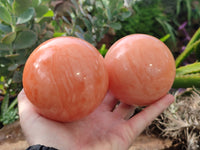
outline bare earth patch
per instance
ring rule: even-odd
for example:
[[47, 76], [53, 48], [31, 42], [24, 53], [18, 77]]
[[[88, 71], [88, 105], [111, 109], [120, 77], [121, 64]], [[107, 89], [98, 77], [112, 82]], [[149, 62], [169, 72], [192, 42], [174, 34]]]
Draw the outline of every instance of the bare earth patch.
[[[27, 143], [23, 134], [20, 126], [19, 121], [18, 121], [14, 123], [6, 126], [1, 129], [0, 130], [0, 150], [24, 150], [28, 147], [28, 143]], [[148, 135], [142, 134], [135, 140], [132, 146], [129, 150], [161, 150], [165, 148], [172, 146], [170, 145], [172, 144], [170, 140], [164, 140]]]

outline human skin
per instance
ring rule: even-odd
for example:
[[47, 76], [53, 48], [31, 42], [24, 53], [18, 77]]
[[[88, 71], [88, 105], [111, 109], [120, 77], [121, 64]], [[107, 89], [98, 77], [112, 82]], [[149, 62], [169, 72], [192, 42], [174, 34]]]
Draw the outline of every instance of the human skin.
[[102, 103], [95, 111], [85, 118], [81, 120], [73, 122], [67, 123], [62, 123], [50, 120], [45, 118], [40, 115], [34, 110], [34, 106], [30, 103], [25, 94], [23, 89], [18, 96], [19, 113], [21, 126], [26, 137], [26, 138], [30, 145], [41, 144], [49, 147], [53, 147], [62, 150], [128, 150], [129, 148], [140, 133], [160, 114], [174, 101], [174, 97], [169, 94], [163, 97], [159, 100], [145, 108], [139, 113], [130, 118], [134, 111], [135, 107], [122, 103], [120, 103], [117, 108], [115, 104], [118, 104], [118, 100], [116, 99], [108, 92], [104, 99]]

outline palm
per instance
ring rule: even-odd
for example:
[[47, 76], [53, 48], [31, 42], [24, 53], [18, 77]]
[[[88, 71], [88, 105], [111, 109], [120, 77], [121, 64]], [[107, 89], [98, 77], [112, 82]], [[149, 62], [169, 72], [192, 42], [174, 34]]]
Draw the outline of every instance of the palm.
[[163, 111], [173, 100], [172, 96], [167, 96], [156, 103], [148, 107], [142, 112], [127, 121], [123, 118], [129, 117], [134, 108], [130, 106], [124, 104], [120, 104], [117, 108], [112, 111], [115, 106], [117, 102], [112, 96], [108, 94], [105, 98], [103, 103], [91, 114], [89, 116], [82, 120], [70, 123], [60, 123], [46, 119], [37, 114], [34, 110], [32, 105], [27, 101], [25, 94], [21, 94], [19, 104], [20, 119], [22, 127], [28, 140], [30, 144], [41, 144], [58, 148], [60, 149], [87, 150], [124, 150], [128, 149], [133, 141], [153, 119]]
[[[98, 149], [111, 150], [111, 149], [115, 150], [120, 149], [128, 149], [128, 145], [129, 146], [131, 141], [126, 138], [124, 134], [125, 132], [122, 131], [120, 127], [125, 123], [124, 117], [119, 114], [116, 112], [113, 113], [109, 108], [104, 105], [104, 102], [96, 111], [89, 116], [83, 120], [78, 122], [65, 124], [65, 127], [73, 136], [75, 140], [74, 143], [80, 143], [74, 146], [78, 147], [74, 149], [78, 149]], [[131, 111], [131, 107], [127, 110]], [[132, 137], [131, 140], [133, 140]], [[101, 146], [106, 146], [104, 147]]]

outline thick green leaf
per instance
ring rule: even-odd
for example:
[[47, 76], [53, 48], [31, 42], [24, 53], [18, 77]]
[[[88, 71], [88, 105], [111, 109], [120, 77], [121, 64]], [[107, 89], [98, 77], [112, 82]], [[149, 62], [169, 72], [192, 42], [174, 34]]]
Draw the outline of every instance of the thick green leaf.
[[106, 54], [108, 50], [107, 48], [106, 50], [106, 45], [104, 43], [99, 50], [100, 54], [104, 57]]
[[5, 82], [5, 77], [4, 76], [0, 76], [0, 80], [1, 84], [3, 82]]
[[11, 32], [7, 34], [6, 34], [2, 40], [1, 39], [2, 43], [6, 44], [10, 44], [15, 40], [16, 36], [16, 32]]
[[7, 2], [7, 0], [1, 0], [0, 3], [1, 5], [1, 3], [5, 6]]
[[19, 118], [18, 113], [18, 108], [14, 108], [14, 109], [8, 111], [4, 114], [5, 115], [1, 117], [3, 118], [0, 118], [1, 120], [0, 121], [4, 124], [2, 125], [7, 125], [12, 123], [18, 119]]
[[17, 106], [18, 102], [17, 98], [15, 98], [10, 105], [9, 104], [8, 111], [9, 111], [13, 109]]
[[26, 24], [17, 24], [15, 27], [15, 31], [18, 32], [24, 30], [28, 29], [27, 28]]
[[37, 36], [35, 32], [31, 31], [22, 31], [24, 32], [20, 32], [17, 36], [15, 41], [14, 42], [14, 49], [18, 50], [19, 49], [23, 49], [28, 48], [32, 46], [36, 43], [37, 39]]
[[196, 31], [187, 45], [186, 48], [190, 46], [200, 39], [200, 26]]
[[11, 15], [7, 9], [5, 7], [1, 6], [0, 7], [0, 20], [1, 20], [8, 24], [11, 24], [12, 20]]
[[[13, 99], [15, 100], [13, 101], [12, 102], [9, 106], [9, 96], [7, 93], [3, 101], [1, 108], [0, 123], [1, 121], [4, 125], [9, 124], [13, 122], [19, 118], [18, 113], [18, 108], [16, 107], [17, 105], [17, 98]], [[6, 101], [5, 99], [6, 97]]]
[[[63, 16], [62, 18], [64, 22], [65, 22], [70, 25], [70, 21], [66, 18], [68, 17]], [[55, 25], [55, 20], [53, 20], [52, 23], [53, 24]]]
[[200, 74], [198, 73], [196, 73], [194, 74], [178, 75], [176, 75], [174, 82], [172, 87], [175, 88], [184, 88], [195, 87], [200, 88]]
[[38, 23], [44, 19], [49, 17], [53, 17], [54, 16], [54, 12], [52, 10], [48, 10], [47, 13], [43, 14], [41, 17], [37, 18], [36, 19], [37, 24]]
[[84, 34], [83, 33], [75, 32], [75, 35], [79, 38], [84, 39]]
[[122, 20], [122, 21], [131, 16], [132, 14], [132, 12], [130, 11], [126, 11], [122, 13], [121, 16], [120, 20]]
[[108, 18], [109, 21], [113, 20], [112, 19], [112, 14], [109, 8], [106, 9], [106, 14]]
[[1, 24], [0, 22], [0, 31], [4, 33], [7, 33], [11, 32], [11, 27], [9, 25]]
[[196, 63], [189, 64], [185, 66], [182, 66], [176, 69], [176, 75], [182, 75], [191, 74], [200, 73], [200, 62], [194, 62]]
[[96, 43], [95, 44], [96, 38], [93, 36], [91, 39], [91, 33], [85, 33], [84, 35], [84, 39], [90, 43], [95, 45]]
[[[117, 2], [114, 0], [109, 3], [112, 3], [110, 4], [115, 3], [116, 4], [111, 7], [112, 8], [114, 9], [112, 10], [116, 9], [117, 10], [121, 10], [119, 9], [123, 8], [124, 4], [124, 1], [120, 0], [117, 1], [119, 2]], [[115, 1], [116, 2], [114, 2], [114, 1]], [[113, 8], [113, 6], [114, 6], [114, 7]]]
[[67, 33], [63, 32], [54, 32], [53, 37], [58, 37], [63, 36]]
[[170, 34], [168, 34], [159, 39], [162, 41], [163, 42], [164, 42], [168, 39], [170, 38]]
[[187, 0], [184, 2], [186, 3], [187, 11], [187, 15], [188, 19], [187, 17], [188, 23], [190, 26], [191, 24], [192, 10], [191, 5], [191, 1]]
[[24, 51], [25, 50], [17, 50], [18, 56], [17, 55], [14, 59], [16, 64], [18, 64], [20, 67], [20, 65], [24, 65], [26, 61], [28, 56], [27, 55]]
[[87, 28], [88, 31], [91, 32], [92, 32], [92, 23], [90, 22], [91, 21], [86, 18], [84, 17], [82, 18], [84, 23]]
[[[0, 42], [0, 51], [8, 51], [12, 49], [11, 45], [5, 44], [4, 44]], [[1, 52], [0, 54], [1, 56]]]
[[1, 117], [5, 114], [8, 108], [9, 100], [9, 94], [6, 94], [1, 105]]
[[18, 16], [28, 9], [31, 5], [31, 1], [33, 0], [14, 0], [13, 7], [15, 14], [16, 15]]
[[7, 1], [11, 6], [14, 0], [7, 0]]
[[35, 8], [36, 13], [36, 17], [39, 18], [41, 17], [48, 12], [48, 7], [44, 5], [39, 5], [39, 6]]
[[17, 64], [13, 64], [8, 67], [8, 71], [13, 71], [17, 69], [19, 65]]
[[32, 6], [35, 7], [39, 6], [40, 3], [41, 5], [41, 0], [32, 0]]
[[121, 24], [118, 22], [113, 22], [115, 23], [111, 23], [110, 26], [112, 28], [116, 30], [122, 29], [121, 28]]
[[[188, 56], [194, 51], [196, 46], [200, 45], [200, 39], [198, 40], [192, 44], [188, 46], [188, 45], [186, 47], [184, 51], [177, 57], [175, 62], [176, 64], [176, 68], [180, 67], [179, 66], [187, 56]], [[191, 43], [187, 43], [189, 44]]]
[[[3, 95], [7, 92], [6, 91], [4, 87], [4, 83], [0, 81], [0, 94], [4, 94]], [[1, 119], [1, 114], [0, 117]], [[1, 69], [1, 65], [0, 67]], [[3, 77], [2, 75], [1, 77]]]
[[31, 20], [34, 15], [34, 8], [31, 7], [28, 9], [20, 15], [17, 19], [17, 24], [22, 24], [27, 22]]
[[49, 11], [42, 16], [45, 17], [53, 17], [54, 16], [54, 12], [51, 10], [47, 10]]

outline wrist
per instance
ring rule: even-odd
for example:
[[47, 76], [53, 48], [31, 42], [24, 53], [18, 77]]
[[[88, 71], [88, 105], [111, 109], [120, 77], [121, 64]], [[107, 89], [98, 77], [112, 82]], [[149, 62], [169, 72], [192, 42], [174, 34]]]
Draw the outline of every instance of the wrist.
[[28, 147], [26, 150], [59, 150], [53, 147], [48, 147], [44, 145], [36, 144], [38, 145], [33, 145]]

